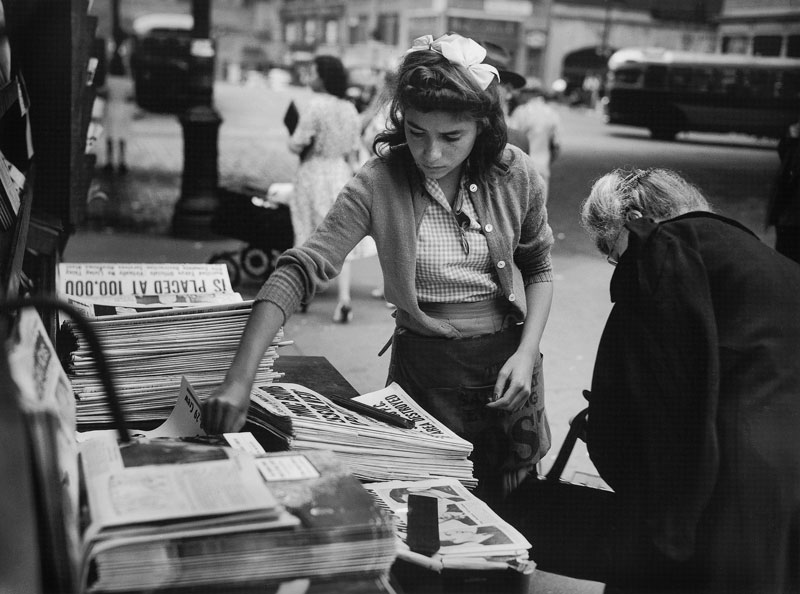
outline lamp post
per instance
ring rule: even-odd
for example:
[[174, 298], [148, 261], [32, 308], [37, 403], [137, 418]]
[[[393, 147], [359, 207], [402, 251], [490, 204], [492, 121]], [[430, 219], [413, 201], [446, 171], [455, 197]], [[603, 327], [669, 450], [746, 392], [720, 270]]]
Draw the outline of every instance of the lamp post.
[[192, 0], [193, 25], [188, 73], [189, 97], [187, 109], [178, 117], [183, 128], [184, 150], [184, 164], [182, 177], [181, 194], [175, 208], [172, 221], [172, 233], [178, 237], [201, 238], [211, 234], [211, 222], [218, 205], [218, 130], [223, 120], [213, 106], [214, 60], [215, 51], [210, 34], [211, 0]]
[[624, 0], [605, 0], [604, 19], [600, 45], [597, 53], [605, 58], [609, 58], [612, 52], [609, 42], [612, 24], [612, 11], [614, 7], [627, 6], [627, 2]]

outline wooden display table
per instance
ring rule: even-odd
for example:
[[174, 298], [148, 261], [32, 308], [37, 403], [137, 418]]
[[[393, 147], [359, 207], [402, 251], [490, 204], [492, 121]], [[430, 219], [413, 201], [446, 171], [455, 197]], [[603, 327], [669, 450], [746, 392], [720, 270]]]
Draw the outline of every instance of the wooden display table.
[[274, 371], [285, 373], [285, 376], [277, 381], [284, 383], [295, 383], [306, 387], [323, 395], [327, 395], [351, 398], [359, 395], [358, 391], [354, 388], [326, 358], [321, 356], [287, 356], [281, 355], [275, 359]]

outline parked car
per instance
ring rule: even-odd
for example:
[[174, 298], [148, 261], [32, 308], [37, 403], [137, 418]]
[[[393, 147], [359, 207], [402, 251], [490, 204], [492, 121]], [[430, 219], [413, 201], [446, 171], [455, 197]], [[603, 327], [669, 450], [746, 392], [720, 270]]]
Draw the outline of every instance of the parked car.
[[131, 67], [137, 104], [143, 109], [156, 112], [178, 112], [186, 108], [190, 97], [189, 78], [191, 43], [191, 34], [193, 27], [193, 17], [187, 14], [149, 14], [134, 19], [133, 28], [131, 59]]

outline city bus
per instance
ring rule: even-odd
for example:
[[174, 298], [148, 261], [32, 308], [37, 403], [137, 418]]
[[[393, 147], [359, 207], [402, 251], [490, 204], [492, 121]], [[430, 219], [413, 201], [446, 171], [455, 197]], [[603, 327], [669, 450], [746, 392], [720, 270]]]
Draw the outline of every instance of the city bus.
[[604, 101], [605, 123], [648, 128], [654, 139], [672, 140], [681, 131], [736, 133], [777, 138], [783, 135], [789, 125], [800, 117], [800, 59], [726, 54], [699, 53], [646, 48], [630, 48], [617, 50], [609, 59]]

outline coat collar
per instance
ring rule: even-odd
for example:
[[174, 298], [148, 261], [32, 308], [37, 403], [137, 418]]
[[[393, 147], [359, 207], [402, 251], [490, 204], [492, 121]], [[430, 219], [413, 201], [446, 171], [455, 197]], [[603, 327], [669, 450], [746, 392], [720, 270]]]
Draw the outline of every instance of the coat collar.
[[625, 225], [629, 232], [628, 247], [621, 257], [612, 277], [610, 285], [611, 301], [616, 302], [625, 299], [626, 295], [636, 294], [636, 287], [640, 285], [644, 286], [648, 284], [648, 279], [656, 279], [660, 277], [658, 271], [652, 270], [652, 266], [661, 266], [664, 262], [653, 262], [647, 257], [648, 245], [675, 224], [699, 222], [705, 220], [715, 220], [739, 229], [757, 238], [756, 234], [739, 222], [715, 213], [702, 211], [693, 211], [668, 220], [657, 222], [650, 217], [637, 219], [629, 222]]

